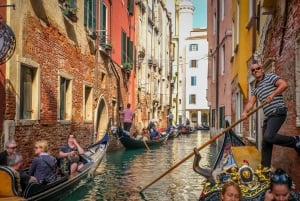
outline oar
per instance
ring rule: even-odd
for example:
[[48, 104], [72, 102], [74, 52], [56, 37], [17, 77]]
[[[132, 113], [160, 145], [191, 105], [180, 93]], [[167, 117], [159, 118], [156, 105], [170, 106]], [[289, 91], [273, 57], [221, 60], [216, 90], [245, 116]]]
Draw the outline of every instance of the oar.
[[[150, 186], [159, 180], [170, 172], [174, 169], [180, 165], [185, 161], [194, 155], [194, 152], [192, 152], [189, 154], [180, 161], [178, 162], [173, 166], [162, 174], [156, 179], [154, 180], [150, 183], [140, 190], [140, 194], [141, 193]], [[244, 120], [242, 119], [239, 120], [231, 125], [232, 126], [228, 127], [221, 132], [217, 134], [208, 141], [201, 146], [196, 149], [199, 151], [216, 140], [218, 138], [224, 133], [228, 131]], [[265, 102], [259, 106], [250, 112], [249, 111], [248, 116], [252, 115], [265, 105], [268, 104]]]
[[147, 141], [143, 139], [142, 142], [143, 140], [144, 144], [148, 151], [151, 151], [149, 147], [146, 142]]

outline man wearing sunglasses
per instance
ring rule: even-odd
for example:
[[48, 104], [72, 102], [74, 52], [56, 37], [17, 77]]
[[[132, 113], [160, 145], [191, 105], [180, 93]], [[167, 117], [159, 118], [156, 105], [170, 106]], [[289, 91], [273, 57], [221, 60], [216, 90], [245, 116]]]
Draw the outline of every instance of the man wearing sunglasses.
[[16, 140], [10, 140], [5, 143], [5, 149], [4, 151], [0, 153], [0, 165], [5, 166], [7, 166], [7, 157], [11, 155], [16, 153], [17, 145], [15, 141]]
[[248, 102], [245, 107], [241, 117], [243, 120], [247, 119], [249, 113], [254, 106], [258, 99], [261, 103], [268, 102], [263, 108], [265, 118], [263, 124], [263, 131], [262, 154], [262, 160], [261, 162], [264, 167], [270, 167], [271, 165], [272, 154], [273, 144], [277, 145], [293, 148], [298, 152], [298, 155], [300, 155], [300, 136], [289, 136], [278, 134], [278, 132], [284, 122], [286, 118], [287, 113], [287, 109], [285, 105], [282, 93], [288, 88], [287, 82], [274, 73], [265, 73], [262, 67], [255, 61], [250, 68], [252, 74], [256, 80], [255, 86], [251, 90], [251, 96]]

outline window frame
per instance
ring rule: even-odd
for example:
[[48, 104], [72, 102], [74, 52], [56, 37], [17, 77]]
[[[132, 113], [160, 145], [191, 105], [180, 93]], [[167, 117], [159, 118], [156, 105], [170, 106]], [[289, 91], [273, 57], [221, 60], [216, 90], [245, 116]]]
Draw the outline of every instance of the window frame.
[[[61, 72], [60, 71], [58, 78], [58, 95], [57, 99], [58, 103], [57, 112], [57, 117], [58, 121], [63, 122], [70, 122], [72, 119], [72, 95], [73, 81], [73, 77], [65, 73]], [[62, 98], [61, 89], [62, 91], [61, 84], [62, 78], [67, 81], [66, 85], [67, 83], [65, 94], [65, 100], [64, 105], [65, 109], [65, 113], [62, 118], [62, 115], [60, 114], [64, 111], [61, 111], [62, 107], [61, 104], [62, 104], [61, 100]]]

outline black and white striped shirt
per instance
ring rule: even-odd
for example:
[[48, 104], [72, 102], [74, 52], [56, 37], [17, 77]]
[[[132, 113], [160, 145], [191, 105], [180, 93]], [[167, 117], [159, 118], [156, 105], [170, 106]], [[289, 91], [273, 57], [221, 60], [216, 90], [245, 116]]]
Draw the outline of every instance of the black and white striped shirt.
[[[275, 86], [276, 80], [277, 82], [280, 78], [279, 76], [273, 73], [267, 73], [269, 74], [264, 74], [262, 79], [261, 81], [256, 83], [254, 88], [252, 88], [251, 93], [251, 95], [253, 95], [257, 97], [260, 102], [264, 102], [269, 95], [274, 91], [275, 91], [277, 87]], [[267, 117], [273, 113], [274, 113], [277, 108], [283, 108], [286, 106], [285, 105], [282, 94], [278, 94], [280, 95], [276, 95], [271, 103], [267, 104], [263, 107], [264, 115]]]

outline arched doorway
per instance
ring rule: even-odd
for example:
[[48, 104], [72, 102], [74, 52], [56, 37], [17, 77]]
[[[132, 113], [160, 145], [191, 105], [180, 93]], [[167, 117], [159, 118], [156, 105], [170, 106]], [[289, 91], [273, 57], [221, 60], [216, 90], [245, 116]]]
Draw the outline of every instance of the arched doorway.
[[103, 97], [100, 97], [99, 101], [97, 105], [96, 113], [95, 118], [96, 116], [95, 123], [95, 140], [97, 141], [101, 139], [104, 135], [106, 131], [108, 122], [109, 120], [108, 116], [108, 112], [107, 105]]

